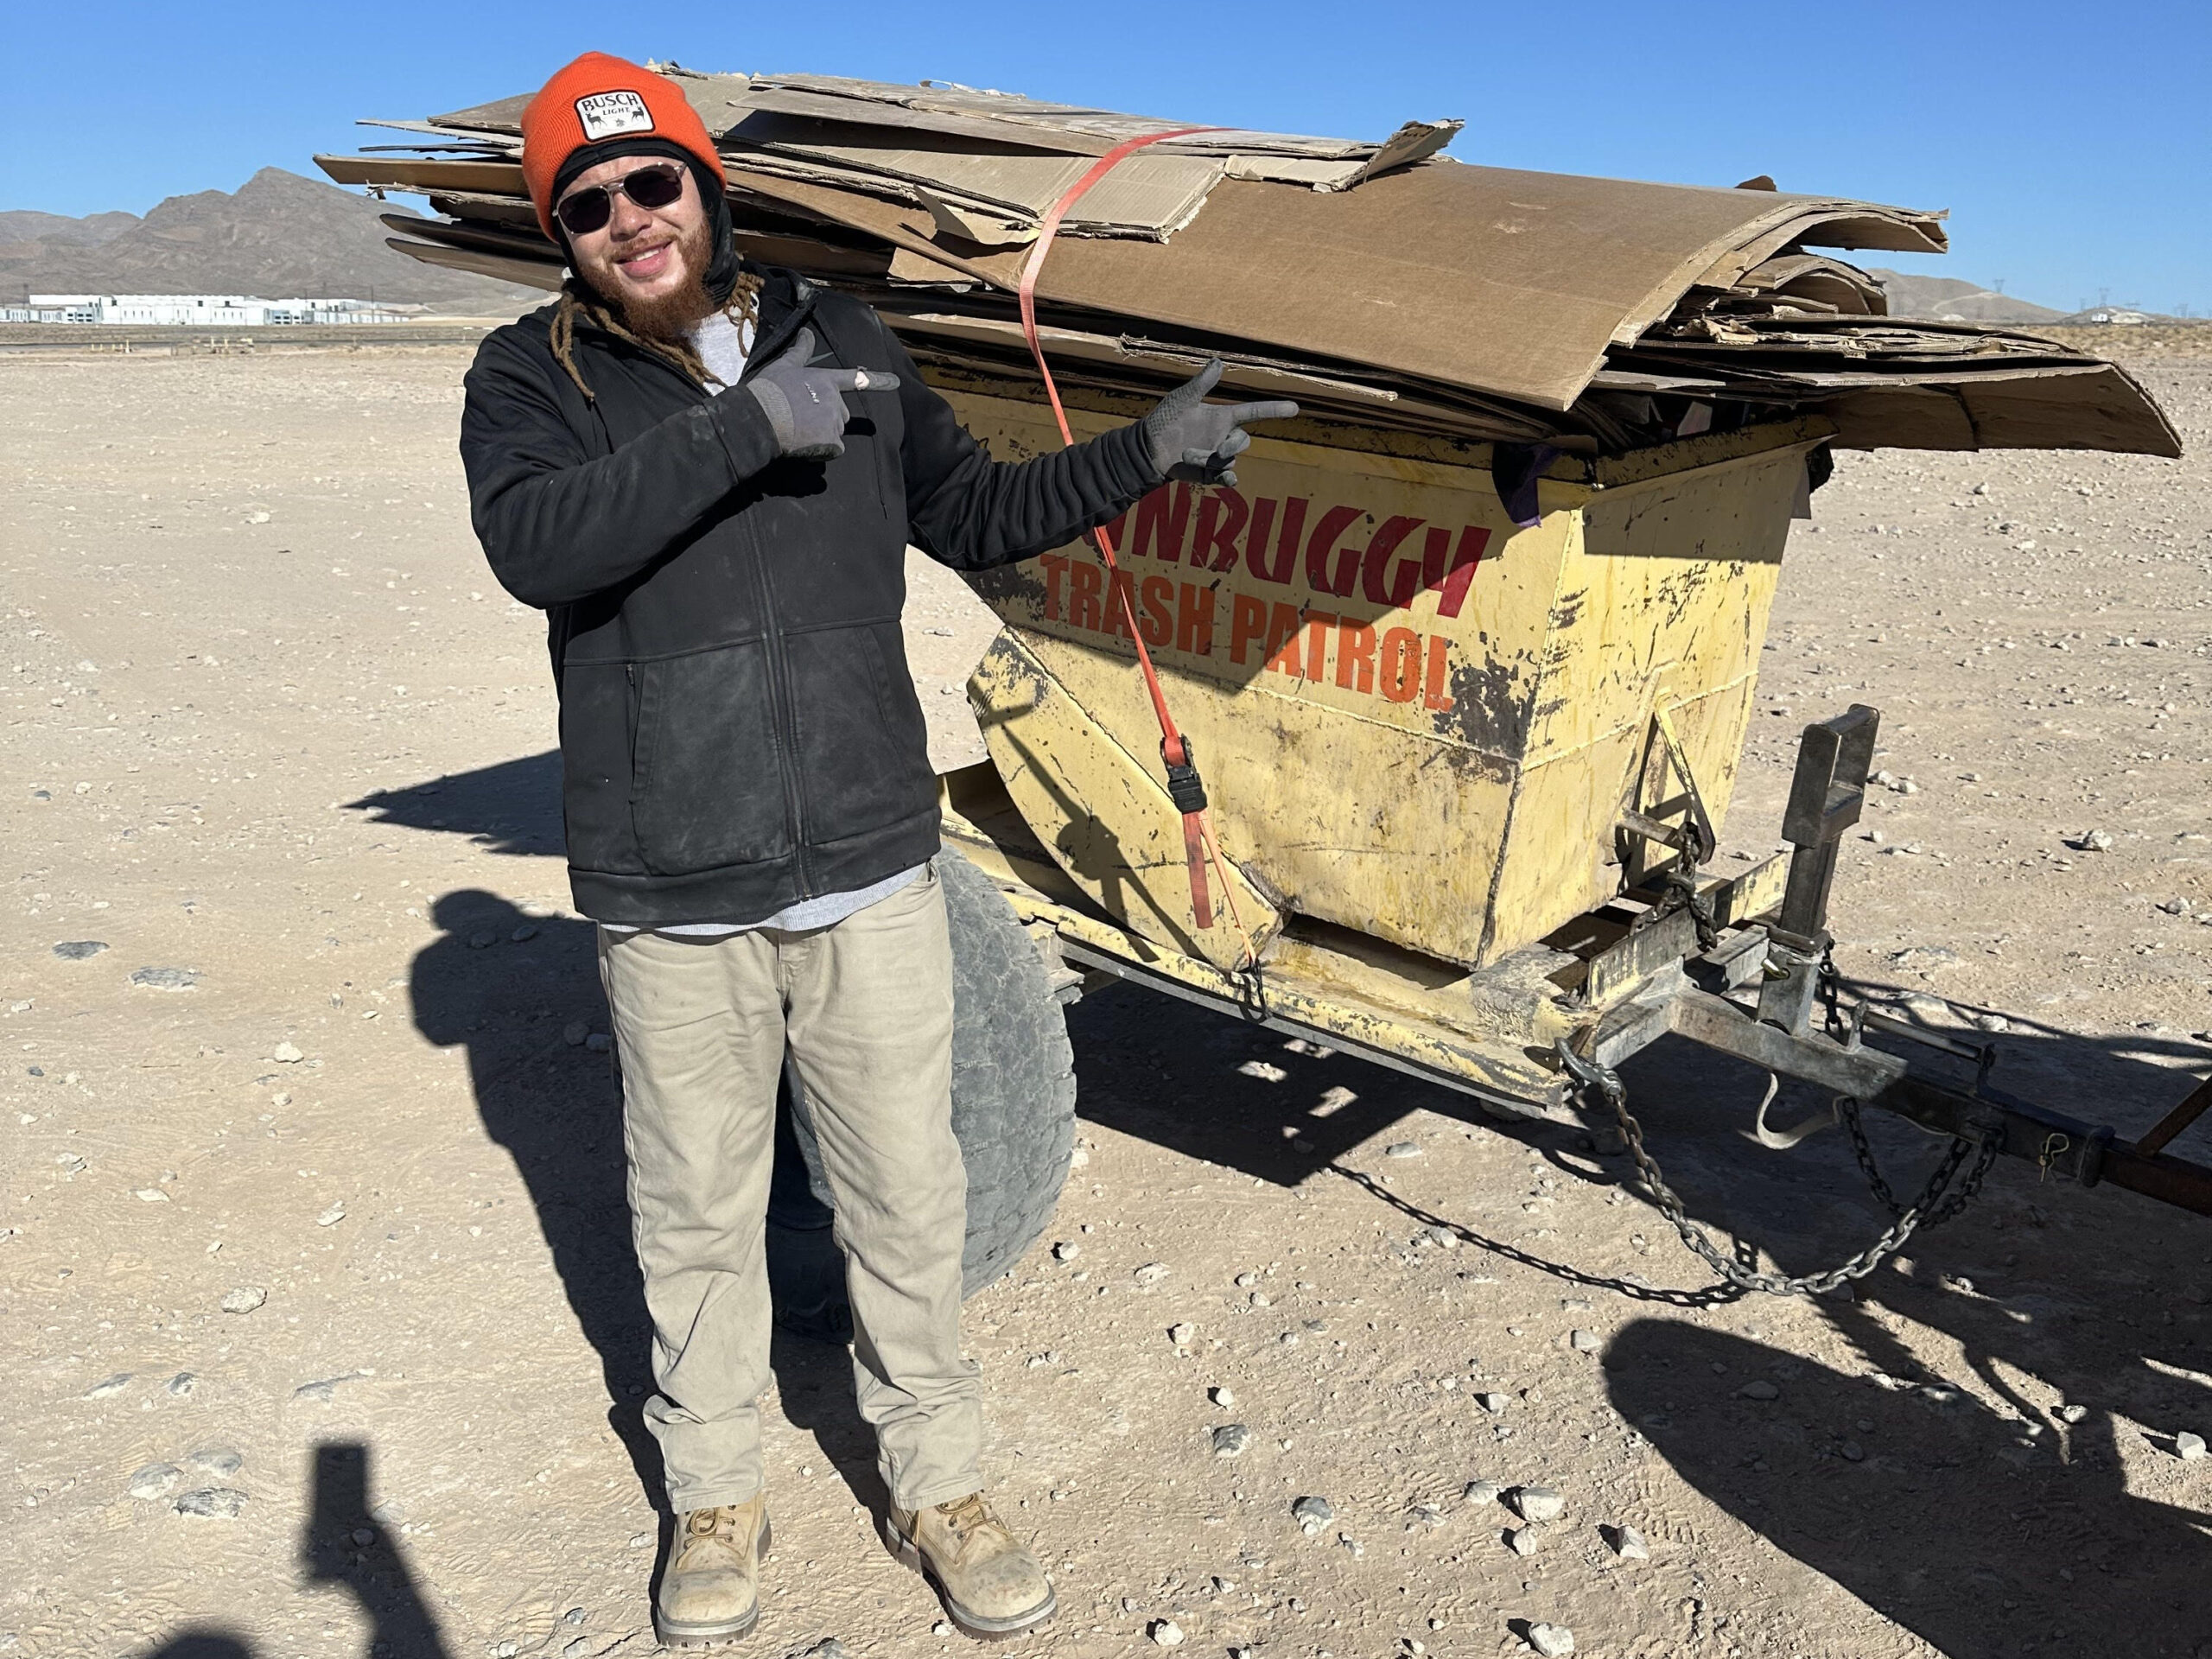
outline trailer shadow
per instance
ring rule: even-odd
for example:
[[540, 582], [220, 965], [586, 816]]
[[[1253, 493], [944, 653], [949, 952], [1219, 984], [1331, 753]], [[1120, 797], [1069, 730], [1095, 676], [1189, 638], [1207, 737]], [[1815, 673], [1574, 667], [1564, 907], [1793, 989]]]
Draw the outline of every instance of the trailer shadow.
[[[1087, 1120], [1284, 1185], [1324, 1175], [1356, 1183], [1413, 1232], [1441, 1227], [1465, 1245], [1627, 1302], [1601, 1361], [1611, 1402], [1688, 1483], [1726, 1514], [1954, 1659], [2113, 1649], [2120, 1629], [2131, 1651], [2190, 1657], [2212, 1627], [2212, 1503], [2183, 1500], [2174, 1433], [2212, 1423], [2212, 1328], [2202, 1223], [2126, 1192], [2040, 1185], [2031, 1166], [2000, 1164], [1962, 1217], [1921, 1235], [1848, 1295], [1795, 1303], [1821, 1327], [1779, 1346], [1705, 1323], [1704, 1315], [1740, 1298], [1677, 1245], [1625, 1157], [1599, 1155], [1595, 1138], [1563, 1125], [1499, 1122], [1447, 1092], [1263, 1029], [1116, 987], [1071, 1011]], [[1763, 1148], [1747, 1133], [1763, 1076], [1745, 1065], [1669, 1039], [1623, 1068], [1652, 1149], [1696, 1224], [1743, 1262], [1755, 1240], [1770, 1267], [1800, 1274], [1832, 1267], [1886, 1226], [1841, 1134], [1820, 1133], [1789, 1154]], [[2153, 1034], [2090, 1039], [2009, 1014], [1998, 1076], [2013, 1090], [2137, 1133], [2185, 1091], [2199, 1046]], [[1546, 1158], [1558, 1176], [1623, 1191], [1607, 1232], [1529, 1243], [1518, 1179], [1489, 1182], [1447, 1204], [1408, 1198], [1419, 1165], [1376, 1156], [1391, 1140], [1432, 1141], [1442, 1118], [1497, 1130]], [[1869, 1113], [1868, 1137], [1898, 1194], [1911, 1194], [1942, 1143], [1903, 1123]], [[1678, 1513], [1639, 1516], [1658, 1560], [1693, 1557], [1710, 1524]], [[1807, 1091], [1785, 1090], [1773, 1116], [1794, 1122], [1820, 1105]], [[1640, 1230], [1656, 1248], [1621, 1269], [1621, 1238]], [[1776, 1385], [1772, 1402], [1738, 1393], [1753, 1378]]]

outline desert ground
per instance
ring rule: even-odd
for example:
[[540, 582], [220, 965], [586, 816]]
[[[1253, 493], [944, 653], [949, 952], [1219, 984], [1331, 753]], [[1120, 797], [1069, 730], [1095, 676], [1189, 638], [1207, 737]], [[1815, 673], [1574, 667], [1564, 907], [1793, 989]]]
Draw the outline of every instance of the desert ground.
[[[644, 1655], [653, 1649], [645, 1586], [667, 1526], [639, 1411], [647, 1363], [589, 928], [567, 907], [542, 623], [497, 589], [472, 538], [454, 443], [465, 349], [242, 356], [13, 356], [0, 361], [6, 877], [1, 1446], [0, 1652], [203, 1659]], [[1070, 1010], [1082, 1088], [1077, 1162], [1046, 1239], [966, 1314], [989, 1395], [992, 1488], [1051, 1564], [1061, 1613], [1009, 1655], [1128, 1656], [1175, 1636], [1191, 1653], [1299, 1659], [1516, 1655], [1544, 1622], [1599, 1659], [2212, 1655], [2212, 1465], [2177, 1437], [2212, 1433], [2212, 1223], [2115, 1191], [2065, 1187], [2004, 1163], [1971, 1209], [1839, 1299], [1719, 1294], [1617, 1156], [1573, 1129], [1510, 1124], [1402, 1077], [1123, 988]], [[1770, 851], [1798, 728], [1861, 699], [1881, 707], [1887, 772], [1836, 883], [1840, 967], [1928, 1020], [1990, 1034], [2012, 1090], [2136, 1133], [2212, 1065], [2212, 849], [2205, 713], [2212, 668], [2212, 357], [2134, 359], [2183, 433], [2190, 456], [1847, 454], [1792, 540], [1724, 859]], [[769, 1453], [777, 1540], [751, 1653], [927, 1656], [966, 1647], [871, 1532], [880, 1494], [841, 1351], [779, 1337]], [[1773, 1154], [1745, 1137], [1759, 1077], [1668, 1041], [1626, 1074], [1659, 1157], [1700, 1220], [1803, 1272], [1855, 1250], [1883, 1224], [1839, 1135]], [[959, 584], [918, 562], [909, 632], [943, 766], [977, 752], [959, 689], [989, 626]], [[1564, 1512], [1509, 1548], [1520, 1518], [1479, 1482], [1555, 1488]], [[1885, 1122], [1875, 1141], [1905, 1189], [1935, 1147]], [[1245, 1425], [1243, 1455], [1216, 1457], [1214, 1429]], [[1334, 1512], [1310, 1535], [1292, 1515], [1305, 1497]], [[2173, 1149], [2212, 1159], [2212, 1123]]]

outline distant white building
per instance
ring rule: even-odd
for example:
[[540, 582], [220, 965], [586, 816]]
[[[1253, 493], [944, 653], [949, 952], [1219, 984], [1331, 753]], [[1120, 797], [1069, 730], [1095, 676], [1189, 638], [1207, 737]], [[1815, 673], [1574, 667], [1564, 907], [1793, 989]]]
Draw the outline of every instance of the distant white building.
[[0, 321], [77, 324], [239, 327], [395, 323], [410, 320], [422, 308], [346, 298], [297, 298], [270, 300], [252, 296], [197, 295], [32, 295], [26, 304], [0, 308]]

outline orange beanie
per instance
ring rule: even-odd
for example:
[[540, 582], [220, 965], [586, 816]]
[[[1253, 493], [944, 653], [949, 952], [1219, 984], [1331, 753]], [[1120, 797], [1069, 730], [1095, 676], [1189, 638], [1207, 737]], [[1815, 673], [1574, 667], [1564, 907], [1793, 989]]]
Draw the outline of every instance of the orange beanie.
[[639, 65], [596, 51], [582, 55], [556, 73], [526, 106], [521, 119], [523, 139], [522, 167], [526, 186], [544, 233], [556, 240], [551, 213], [553, 189], [563, 167], [578, 149], [606, 141], [648, 136], [670, 141], [696, 158], [719, 181], [727, 181], [721, 161], [702, 120], [674, 83]]

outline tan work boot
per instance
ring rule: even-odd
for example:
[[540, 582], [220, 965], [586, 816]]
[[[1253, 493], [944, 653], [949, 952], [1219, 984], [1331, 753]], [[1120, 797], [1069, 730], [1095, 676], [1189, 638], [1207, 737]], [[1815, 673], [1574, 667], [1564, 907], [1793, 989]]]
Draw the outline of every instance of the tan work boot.
[[735, 1641], [750, 1632], [757, 1623], [759, 1560], [771, 1542], [764, 1496], [758, 1495], [746, 1503], [689, 1511], [681, 1516], [673, 1549], [655, 1599], [655, 1631], [663, 1644], [672, 1647], [701, 1647]]
[[885, 1540], [894, 1555], [931, 1583], [953, 1621], [969, 1635], [988, 1639], [1014, 1634], [1048, 1619], [1056, 1611], [1056, 1596], [1039, 1561], [990, 1511], [981, 1492], [912, 1513], [891, 1506], [885, 1520]]

